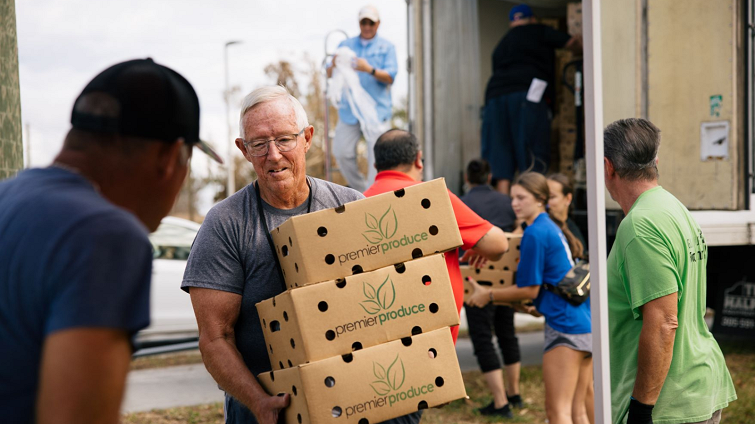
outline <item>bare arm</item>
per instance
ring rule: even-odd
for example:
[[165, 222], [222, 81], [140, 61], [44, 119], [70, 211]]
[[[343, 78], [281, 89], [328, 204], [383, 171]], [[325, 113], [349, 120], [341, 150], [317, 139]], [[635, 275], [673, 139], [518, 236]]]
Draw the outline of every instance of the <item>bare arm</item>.
[[386, 84], [393, 84], [393, 79], [390, 74], [386, 71], [380, 69], [374, 68], [363, 58], [357, 58], [355, 69], [362, 72], [370, 73], [375, 69], [374, 77], [379, 81]]
[[509, 248], [508, 240], [504, 232], [499, 228], [494, 226], [474, 245], [473, 250], [487, 259], [494, 261], [500, 259], [502, 256]]
[[512, 303], [524, 300], [531, 300], [537, 297], [540, 287], [536, 285], [524, 287], [513, 286], [501, 288], [493, 288], [481, 286], [473, 279], [469, 279], [475, 288], [473, 295], [469, 299], [467, 303], [472, 306], [483, 307], [491, 302], [491, 292], [492, 294], [492, 300], [496, 302]]
[[643, 323], [639, 341], [638, 356], [638, 366], [635, 384], [632, 396], [640, 402], [647, 405], [654, 405], [658, 398], [668, 372], [672, 358], [676, 330], [678, 326], [677, 313], [677, 304], [678, 294], [674, 293], [652, 300], [641, 307]]
[[46, 338], [43, 348], [40, 371], [40, 383], [37, 398], [37, 422], [41, 424], [50, 423], [118, 423], [126, 376], [131, 357], [131, 348], [127, 333], [121, 330], [97, 328], [77, 328], [53, 333]]
[[289, 394], [282, 397], [268, 395], [246, 366], [240, 353], [236, 347], [234, 328], [239, 315], [242, 299], [240, 295], [217, 290], [191, 287], [190, 293], [199, 329], [199, 345], [204, 364], [217, 383], [228, 393], [249, 408], [261, 424], [272, 424], [277, 423], [279, 411], [289, 405]]

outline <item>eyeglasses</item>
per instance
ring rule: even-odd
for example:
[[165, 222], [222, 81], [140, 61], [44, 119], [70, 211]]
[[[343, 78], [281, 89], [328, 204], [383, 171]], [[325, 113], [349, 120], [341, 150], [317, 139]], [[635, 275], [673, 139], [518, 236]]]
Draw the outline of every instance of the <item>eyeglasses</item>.
[[289, 134], [280, 136], [274, 139], [260, 139], [248, 141], [244, 140], [243, 144], [251, 156], [258, 157], [267, 155], [269, 151], [269, 143], [273, 141], [280, 152], [287, 152], [293, 150], [297, 145], [298, 136], [302, 135], [302, 134], [306, 128], [305, 126], [298, 134]]

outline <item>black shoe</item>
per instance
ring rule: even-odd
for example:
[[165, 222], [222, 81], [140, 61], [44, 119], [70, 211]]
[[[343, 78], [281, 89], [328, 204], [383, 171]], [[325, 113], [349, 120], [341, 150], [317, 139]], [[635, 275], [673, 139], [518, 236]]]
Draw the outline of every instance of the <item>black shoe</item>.
[[495, 411], [494, 402], [491, 401], [489, 404], [484, 407], [480, 408], [477, 408], [476, 411], [480, 413], [482, 415], [489, 415], [494, 409]]
[[511, 396], [507, 396], [508, 401], [511, 408], [513, 408], [522, 409], [524, 405], [520, 395], [515, 395]]
[[[495, 408], [493, 402], [485, 408], [480, 409], [480, 414], [487, 416], [496, 416], [506, 418], [513, 418], [513, 414], [511, 410], [509, 405], [507, 404], [500, 408]], [[490, 409], [485, 409], [490, 407]], [[483, 413], [483, 409], [487, 410], [485, 410]]]

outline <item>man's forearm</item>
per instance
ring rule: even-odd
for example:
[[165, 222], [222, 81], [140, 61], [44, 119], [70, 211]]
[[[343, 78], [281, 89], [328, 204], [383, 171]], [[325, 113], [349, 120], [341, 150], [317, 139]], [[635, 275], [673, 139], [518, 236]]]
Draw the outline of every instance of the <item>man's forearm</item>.
[[217, 339], [200, 345], [203, 360], [208, 371], [222, 389], [253, 411], [256, 401], [262, 397], [268, 396], [255, 377], [248, 369], [240, 353], [234, 345], [225, 339]]
[[393, 79], [390, 74], [386, 71], [378, 69], [375, 69], [374, 77], [379, 81], [385, 84], [391, 84], [393, 83]]
[[645, 315], [639, 341], [636, 379], [632, 396], [643, 404], [652, 405], [656, 403], [666, 378], [672, 360], [676, 326], [676, 316], [657, 316], [651, 317]]

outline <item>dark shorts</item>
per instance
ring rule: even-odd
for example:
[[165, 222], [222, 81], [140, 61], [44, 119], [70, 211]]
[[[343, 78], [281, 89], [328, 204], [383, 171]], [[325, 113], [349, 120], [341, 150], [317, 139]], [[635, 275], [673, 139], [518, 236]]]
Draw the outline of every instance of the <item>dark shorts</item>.
[[543, 99], [538, 104], [526, 100], [526, 91], [504, 94], [488, 100], [484, 108], [482, 130], [482, 156], [490, 163], [493, 179], [504, 179], [512, 181], [515, 173], [530, 170], [541, 173], [546, 173], [550, 163], [550, 110]]

